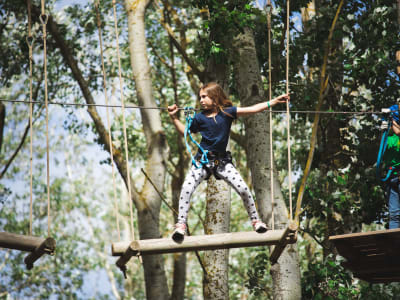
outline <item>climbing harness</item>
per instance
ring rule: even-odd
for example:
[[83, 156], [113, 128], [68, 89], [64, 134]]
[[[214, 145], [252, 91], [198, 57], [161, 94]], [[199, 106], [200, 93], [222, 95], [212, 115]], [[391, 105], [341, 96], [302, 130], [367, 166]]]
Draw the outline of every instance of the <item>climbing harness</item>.
[[[207, 156], [208, 150], [204, 150], [198, 142], [194, 140], [194, 139], [191, 134], [190, 129], [191, 126], [194, 119], [193, 117], [194, 115], [194, 109], [191, 107], [185, 107], [184, 111], [185, 115], [186, 123], [184, 134], [185, 143], [192, 160], [192, 164], [198, 169], [199, 169], [208, 164], [209, 164], [209, 161]], [[187, 136], [189, 136], [190, 140], [197, 146], [202, 153], [201, 157], [199, 161], [201, 165], [197, 165], [195, 157], [192, 154], [191, 149], [189, 145], [187, 140]]]

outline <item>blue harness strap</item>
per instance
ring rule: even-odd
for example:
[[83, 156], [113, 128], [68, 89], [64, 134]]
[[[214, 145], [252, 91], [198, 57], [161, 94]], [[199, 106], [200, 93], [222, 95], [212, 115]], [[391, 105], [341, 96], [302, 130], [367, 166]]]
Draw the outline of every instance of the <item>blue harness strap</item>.
[[[191, 107], [185, 107], [184, 110], [186, 120], [186, 124], [184, 134], [185, 143], [192, 160], [192, 164], [198, 169], [202, 168], [205, 165], [209, 163], [208, 157], [207, 156], [208, 150], [204, 150], [199, 143], [196, 142], [192, 136], [190, 130], [191, 125], [193, 121], [192, 113], [193, 115], [195, 110]], [[202, 155], [200, 161], [200, 165], [197, 164], [192, 154], [191, 149], [188, 143], [187, 139], [187, 135], [189, 135], [190, 139], [199, 149], [202, 153]]]
[[383, 179], [380, 175], [381, 171], [381, 162], [387, 147], [387, 141], [389, 132], [392, 125], [392, 124], [391, 120], [388, 125], [388, 129], [383, 133], [378, 154], [376, 168], [376, 174], [379, 179], [383, 182], [386, 182], [391, 176], [395, 168], [398, 164], [389, 167], [386, 175]]

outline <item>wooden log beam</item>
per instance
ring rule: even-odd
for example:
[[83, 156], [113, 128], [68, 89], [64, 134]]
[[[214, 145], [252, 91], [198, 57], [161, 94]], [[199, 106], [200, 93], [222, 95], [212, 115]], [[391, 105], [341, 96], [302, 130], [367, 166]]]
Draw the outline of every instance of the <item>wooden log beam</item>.
[[270, 261], [272, 265], [276, 263], [284, 250], [287, 244], [292, 244], [296, 242], [297, 238], [297, 232], [298, 228], [297, 224], [292, 222], [289, 225], [284, 232], [281, 238], [277, 244], [274, 248], [270, 256]]
[[25, 257], [24, 261], [26, 265], [28, 270], [32, 269], [35, 261], [45, 254], [54, 255], [54, 253], [56, 246], [56, 242], [53, 238], [49, 237], [48, 237], [32, 252], [26, 257]]
[[23, 251], [29, 251], [29, 252], [33, 251], [42, 244], [45, 240], [45, 239], [41, 237], [29, 236], [22, 235], [5, 232], [0, 232], [0, 246], [1, 248], [5, 248]]
[[[121, 256], [116, 263], [119, 268], [124, 272], [126, 269], [126, 264], [132, 256], [145, 255], [162, 254], [180, 252], [195, 251], [224, 249], [246, 247], [265, 246], [276, 245], [281, 239], [286, 230], [270, 230], [265, 233], [247, 232], [226, 233], [220, 234], [196, 236], [187, 236], [182, 243], [176, 243], [171, 238], [140, 240], [138, 240], [131, 242], [120, 242], [112, 244], [112, 256]], [[288, 242], [296, 242], [291, 240]]]
[[226, 233], [220, 234], [196, 236], [185, 236], [183, 243], [177, 243], [170, 238], [139, 240], [131, 242], [118, 242], [112, 244], [112, 256], [121, 256], [130, 251], [134, 255], [146, 255], [170, 253], [181, 252], [222, 249], [261, 246], [272, 245], [278, 243], [282, 236], [285, 230], [270, 230], [265, 233], [247, 232]]
[[15, 250], [31, 252], [24, 260], [28, 270], [32, 269], [35, 261], [39, 259], [42, 255], [47, 254], [53, 255], [55, 250], [56, 245], [56, 241], [50, 237], [46, 238], [32, 236], [28, 236], [16, 234], [5, 232], [0, 232], [0, 248], [6, 248]]

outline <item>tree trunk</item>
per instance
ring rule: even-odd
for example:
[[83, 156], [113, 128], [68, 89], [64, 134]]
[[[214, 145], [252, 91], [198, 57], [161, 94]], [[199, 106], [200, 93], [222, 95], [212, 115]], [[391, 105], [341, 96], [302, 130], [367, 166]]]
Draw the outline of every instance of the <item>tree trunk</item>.
[[[222, 180], [216, 180], [213, 176], [208, 180], [207, 195], [205, 233], [209, 234], [229, 232], [230, 216], [230, 189], [226, 183]], [[204, 299], [229, 299], [228, 273], [229, 267], [229, 250], [217, 250], [205, 252], [204, 257], [204, 264], [208, 274], [204, 274], [203, 287], [203, 295]], [[207, 62], [207, 66], [205, 74], [205, 83], [212, 81], [218, 82], [225, 91], [228, 92], [228, 67], [227, 62], [219, 61], [212, 55]], [[211, 40], [215, 34], [214, 28], [211, 33]]]
[[[261, 218], [270, 224], [271, 216], [270, 175], [270, 154], [269, 131], [269, 119], [267, 114], [263, 113], [259, 113], [245, 119], [245, 123], [247, 143], [248, 162], [251, 170], [258, 208]], [[243, 34], [238, 35], [234, 42], [234, 47], [237, 51], [234, 63], [236, 85], [241, 101], [242, 106], [249, 106], [266, 100], [262, 85], [259, 66], [257, 58], [253, 34], [249, 29], [245, 29]], [[284, 250], [277, 264], [274, 265], [271, 271], [274, 287], [274, 299], [301, 299], [300, 273], [297, 249], [296, 245], [291, 245]], [[280, 229], [288, 225], [288, 212], [280, 189], [280, 185], [275, 174], [275, 178], [274, 189], [275, 193], [274, 198], [275, 202], [274, 211], [276, 229]]]
[[[212, 234], [229, 232], [230, 218], [230, 189], [226, 183], [222, 180], [217, 180], [212, 176], [208, 182], [207, 194], [206, 217], [205, 226], [204, 230], [206, 234]], [[229, 300], [228, 272], [229, 270], [229, 249], [223, 250], [205, 251], [204, 256], [204, 264], [208, 274], [204, 274], [203, 287], [203, 296], [205, 300], [216, 300], [214, 299]]]
[[[128, 29], [129, 47], [131, 62], [138, 100], [140, 106], [155, 107], [156, 105], [153, 95], [150, 66], [147, 53], [144, 16], [149, 0], [140, 1], [126, 0], [125, 5], [128, 16]], [[146, 140], [148, 153], [145, 170], [148, 175], [159, 191], [163, 191], [166, 172], [166, 161], [168, 157], [168, 147], [161, 123], [160, 112], [157, 110], [149, 110], [144, 109], [140, 110], [144, 132]], [[145, 239], [160, 237], [159, 224], [159, 217], [161, 200], [156, 190], [148, 180], [146, 180], [140, 195], [140, 200], [137, 206], [140, 238]], [[147, 299], [152, 299], [156, 300], [169, 298], [168, 288], [167, 283], [162, 256], [158, 255], [143, 257], [143, 263], [144, 269]]]

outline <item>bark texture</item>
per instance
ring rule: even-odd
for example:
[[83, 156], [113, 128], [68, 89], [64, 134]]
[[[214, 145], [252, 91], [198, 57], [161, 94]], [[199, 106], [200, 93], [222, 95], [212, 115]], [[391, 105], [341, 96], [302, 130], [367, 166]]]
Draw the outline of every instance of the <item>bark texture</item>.
[[[206, 216], [205, 227], [204, 229], [206, 234], [224, 233], [229, 231], [230, 219], [230, 189], [226, 183], [222, 180], [217, 180], [212, 176], [208, 182], [207, 195]], [[204, 251], [204, 264], [208, 274], [204, 274], [203, 294], [204, 300], [213, 300], [217, 299], [224, 300], [228, 300], [229, 296], [228, 275], [229, 267], [228, 263], [229, 259], [229, 250], [216, 250], [212, 251]]]
[[[263, 220], [271, 225], [270, 166], [269, 121], [268, 115], [264, 113], [259, 113], [245, 119], [245, 123], [247, 143], [248, 163], [251, 170], [257, 205], [260, 216]], [[250, 29], [245, 29], [243, 34], [238, 35], [234, 42], [234, 47], [237, 51], [234, 59], [235, 79], [236, 87], [239, 93], [242, 106], [247, 106], [262, 102], [267, 100], [263, 90], [260, 73], [260, 69], [257, 58], [253, 34]], [[279, 260], [271, 272], [274, 286], [274, 299], [301, 299], [300, 274], [298, 256], [296, 245], [286, 248]], [[275, 224], [275, 229], [281, 229], [287, 225], [288, 221], [288, 212], [282, 195], [280, 191], [280, 185], [275, 176], [274, 188], [274, 200], [275, 204], [274, 208]]]

